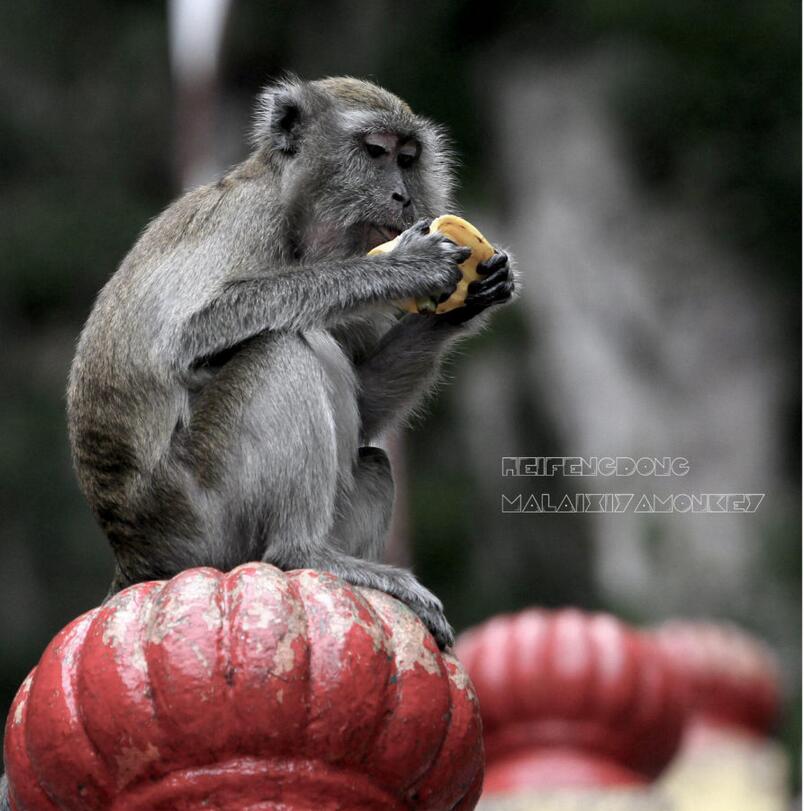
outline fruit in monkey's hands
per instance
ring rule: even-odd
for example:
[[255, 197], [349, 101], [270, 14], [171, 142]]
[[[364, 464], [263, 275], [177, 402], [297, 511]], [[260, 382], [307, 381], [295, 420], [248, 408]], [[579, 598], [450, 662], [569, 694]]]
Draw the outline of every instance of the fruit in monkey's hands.
[[[423, 297], [396, 302], [400, 308], [411, 313], [431, 313], [440, 314], [448, 312], [464, 305], [470, 284], [482, 278], [477, 271], [478, 265], [489, 260], [494, 254], [494, 249], [476, 228], [464, 219], [454, 215], [444, 215], [431, 222], [430, 233], [438, 231], [457, 244], [472, 248], [472, 253], [459, 267], [463, 275], [455, 289], [444, 301], [439, 301], [438, 297]], [[371, 249], [369, 256], [392, 251], [398, 242], [398, 237]]]

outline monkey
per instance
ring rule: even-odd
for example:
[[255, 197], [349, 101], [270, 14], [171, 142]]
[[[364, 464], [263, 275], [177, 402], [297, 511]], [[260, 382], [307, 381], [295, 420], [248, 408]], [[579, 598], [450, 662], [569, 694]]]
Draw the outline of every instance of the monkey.
[[[136, 582], [169, 578], [188, 568], [207, 565], [225, 571], [248, 561], [265, 561], [286, 570], [305, 568], [331, 572], [353, 585], [382, 590], [408, 604], [419, 616], [443, 650], [454, 642], [441, 602], [407, 570], [381, 562], [395, 495], [388, 455], [372, 443], [414, 413], [435, 382], [444, 350], [482, 325], [490, 308], [511, 301], [516, 289], [512, 260], [500, 250], [485, 264], [463, 307], [442, 315], [401, 314], [394, 302], [415, 296], [446, 295], [454, 289], [469, 250], [428, 229], [430, 219], [452, 210], [453, 161], [443, 128], [414, 113], [407, 103], [376, 84], [346, 76], [306, 81], [290, 75], [267, 86], [258, 97], [248, 157], [215, 182], [187, 192], [149, 224], [99, 294], [78, 341], [67, 390], [68, 434], [78, 482], [115, 555], [115, 573], [108, 597]], [[369, 249], [400, 235], [397, 247], [385, 255], [367, 257]]]

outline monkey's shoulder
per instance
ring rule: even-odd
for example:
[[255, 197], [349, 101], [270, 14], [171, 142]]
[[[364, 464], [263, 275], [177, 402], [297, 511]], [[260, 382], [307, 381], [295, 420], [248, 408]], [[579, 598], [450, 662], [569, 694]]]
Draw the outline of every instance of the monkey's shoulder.
[[269, 175], [243, 174], [240, 166], [215, 182], [189, 190], [172, 202], [146, 226], [127, 258], [130, 264], [152, 264], [154, 260], [177, 252], [197, 250], [240, 253], [253, 251], [272, 242], [271, 235], [276, 229], [275, 199], [276, 195], [275, 183]]

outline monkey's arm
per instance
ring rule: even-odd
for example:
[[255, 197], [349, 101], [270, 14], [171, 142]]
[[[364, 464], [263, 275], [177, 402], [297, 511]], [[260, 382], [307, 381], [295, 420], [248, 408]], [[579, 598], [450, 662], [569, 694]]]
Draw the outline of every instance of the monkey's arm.
[[408, 314], [401, 318], [380, 340], [373, 353], [357, 366], [359, 385], [359, 408], [363, 441], [368, 442], [379, 435], [394, 422], [402, 419], [415, 408], [434, 383], [438, 373], [440, 356], [450, 343], [464, 332], [461, 328], [448, 323], [437, 317]]
[[212, 298], [193, 312], [180, 326], [179, 365], [186, 366], [201, 358], [214, 355], [266, 330], [302, 331], [307, 329], [330, 326], [364, 307], [410, 296], [412, 291], [426, 288], [435, 292], [453, 287], [459, 275], [457, 263], [465, 257], [463, 253], [447, 254], [449, 248], [430, 257], [390, 255], [386, 257], [360, 258], [321, 265], [291, 267], [233, 278], [226, 281]]
[[375, 437], [395, 421], [402, 419], [415, 408], [434, 383], [438, 373], [440, 357], [451, 343], [478, 330], [486, 320], [480, 315], [494, 305], [504, 303], [512, 298], [515, 287], [514, 277], [506, 254], [498, 252], [479, 270], [486, 278], [472, 284], [464, 306], [440, 316], [405, 315], [379, 341], [374, 352], [356, 364], [360, 386], [359, 405], [363, 436], [366, 441]]

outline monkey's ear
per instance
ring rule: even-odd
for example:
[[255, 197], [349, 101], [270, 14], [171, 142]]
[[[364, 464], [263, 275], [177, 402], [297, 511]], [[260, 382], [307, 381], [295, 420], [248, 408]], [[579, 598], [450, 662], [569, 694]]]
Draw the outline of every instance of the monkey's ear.
[[286, 154], [293, 155], [297, 150], [301, 139], [302, 119], [302, 108], [299, 100], [288, 94], [275, 95], [272, 107], [270, 122], [270, 135], [273, 146]]
[[289, 156], [295, 154], [298, 150], [306, 117], [306, 109], [300, 84], [286, 82], [277, 86], [266, 88], [259, 98], [252, 140], [258, 145], [267, 145], [272, 149]]

